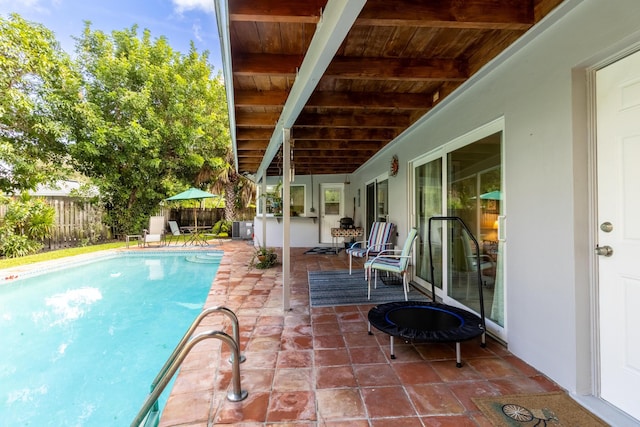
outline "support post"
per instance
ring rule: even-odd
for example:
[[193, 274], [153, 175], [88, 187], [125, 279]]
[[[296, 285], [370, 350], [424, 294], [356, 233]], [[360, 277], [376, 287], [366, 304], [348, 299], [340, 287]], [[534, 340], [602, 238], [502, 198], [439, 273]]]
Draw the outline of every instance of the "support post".
[[291, 133], [289, 127], [283, 130], [283, 174], [282, 178], [283, 182], [282, 212], [283, 216], [283, 236], [282, 259], [283, 301], [283, 311], [290, 311], [290, 224], [291, 220], [290, 209], [291, 211], [290, 202], [291, 168]]

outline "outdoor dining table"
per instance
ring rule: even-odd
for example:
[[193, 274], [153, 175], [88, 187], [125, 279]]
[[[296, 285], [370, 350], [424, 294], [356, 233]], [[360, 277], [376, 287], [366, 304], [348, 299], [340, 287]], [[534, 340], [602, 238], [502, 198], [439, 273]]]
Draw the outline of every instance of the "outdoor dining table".
[[183, 246], [192, 245], [209, 246], [208, 242], [203, 237], [205, 231], [212, 229], [210, 226], [181, 226], [180, 228], [182, 233], [188, 236], [188, 239], [184, 242]]

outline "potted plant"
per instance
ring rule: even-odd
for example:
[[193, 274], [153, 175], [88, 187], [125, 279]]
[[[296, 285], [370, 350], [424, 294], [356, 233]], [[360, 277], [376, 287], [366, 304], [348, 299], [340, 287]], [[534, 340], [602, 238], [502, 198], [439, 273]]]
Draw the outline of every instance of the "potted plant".
[[261, 269], [265, 269], [270, 267], [275, 264], [277, 259], [277, 255], [274, 248], [270, 248], [265, 246], [260, 246], [256, 248], [251, 261], [251, 265], [257, 268]]

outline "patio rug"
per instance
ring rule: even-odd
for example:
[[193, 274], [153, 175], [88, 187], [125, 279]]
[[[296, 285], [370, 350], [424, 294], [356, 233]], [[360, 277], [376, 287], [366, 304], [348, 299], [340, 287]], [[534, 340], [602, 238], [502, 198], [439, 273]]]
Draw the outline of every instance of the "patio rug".
[[472, 398], [475, 403], [494, 426], [514, 427], [535, 425], [540, 426], [591, 427], [608, 426], [605, 422], [589, 412], [564, 392], [553, 392], [549, 393], [508, 395], [494, 397]]
[[342, 249], [343, 248], [325, 247], [315, 247], [313, 248], [308, 250], [303, 254], [307, 254], [328, 255], [337, 255]]
[[[335, 306], [342, 305], [378, 304], [404, 300], [404, 294], [401, 286], [394, 285], [389, 286], [378, 280], [377, 289], [371, 288], [371, 299], [367, 300], [367, 282], [364, 278], [364, 270], [354, 270], [351, 276], [348, 270], [326, 271], [308, 271], [308, 278], [311, 307]], [[418, 291], [410, 288], [409, 299], [419, 301], [430, 301], [427, 297]]]

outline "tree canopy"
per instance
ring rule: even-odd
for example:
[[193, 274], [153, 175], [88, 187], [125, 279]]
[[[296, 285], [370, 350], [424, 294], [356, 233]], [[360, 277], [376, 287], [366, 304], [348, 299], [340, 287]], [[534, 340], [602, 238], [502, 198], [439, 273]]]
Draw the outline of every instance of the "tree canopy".
[[61, 115], [70, 110], [77, 97], [79, 80], [69, 56], [61, 49], [52, 32], [41, 25], [28, 22], [15, 13], [7, 19], [0, 18], [0, 192], [13, 193], [17, 190], [31, 190], [40, 182], [52, 182], [66, 174], [64, 167], [67, 159], [66, 142], [69, 130]]
[[220, 74], [215, 75], [208, 61], [208, 52], [198, 53], [193, 45], [187, 55], [174, 51], [163, 36], [153, 40], [148, 29], [139, 34], [137, 26], [108, 33], [93, 30], [87, 21], [82, 35], [76, 39], [75, 59], [62, 51], [52, 32], [41, 25], [25, 21], [16, 14], [7, 19], [0, 18], [0, 82], [3, 92], [0, 102], [0, 193], [32, 190], [39, 183], [52, 181], [78, 173], [89, 178], [98, 188], [107, 208], [106, 222], [119, 233], [140, 232], [149, 217], [166, 197], [193, 186], [208, 190], [225, 189], [227, 219], [232, 219], [239, 200], [250, 200], [253, 186], [235, 172], [232, 160], [224, 85]]
[[136, 26], [124, 31], [113, 31], [110, 36], [100, 31], [92, 31], [88, 22], [77, 44], [77, 61], [82, 80], [82, 99], [75, 105], [70, 152], [76, 169], [94, 179], [111, 205], [113, 226], [123, 231], [131, 231], [143, 224], [144, 217], [148, 216], [167, 195], [195, 182], [198, 176], [211, 175], [203, 172], [224, 168], [224, 156], [229, 146], [228, 124], [224, 86], [219, 78], [215, 78], [206, 53], [199, 55], [193, 47], [188, 54], [182, 55], [171, 48], [164, 37], [152, 40], [149, 31], [145, 30], [139, 39]]

